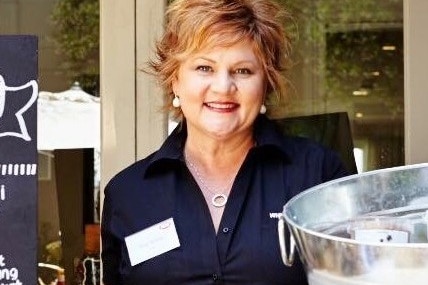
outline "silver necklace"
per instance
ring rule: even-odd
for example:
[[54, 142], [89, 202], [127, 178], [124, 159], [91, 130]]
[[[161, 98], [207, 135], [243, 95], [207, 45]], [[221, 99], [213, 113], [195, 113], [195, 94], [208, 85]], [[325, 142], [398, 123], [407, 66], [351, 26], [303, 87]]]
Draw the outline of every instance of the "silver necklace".
[[[190, 160], [189, 159], [186, 153], [184, 153], [184, 156], [186, 164], [190, 167], [192, 173], [194, 173], [202, 189], [205, 189], [209, 191], [212, 195], [211, 200], [211, 204], [215, 207], [217, 208], [221, 208], [225, 206], [227, 202], [228, 198], [228, 196], [222, 192], [218, 193], [215, 192], [210, 189], [205, 182], [205, 181], [196, 165]], [[235, 178], [234, 175], [227, 185], [229, 188]]]

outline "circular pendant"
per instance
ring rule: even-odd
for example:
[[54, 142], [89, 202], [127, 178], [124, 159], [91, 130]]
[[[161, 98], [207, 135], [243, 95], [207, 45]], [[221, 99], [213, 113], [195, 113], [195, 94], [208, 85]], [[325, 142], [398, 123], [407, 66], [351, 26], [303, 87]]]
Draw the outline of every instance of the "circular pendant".
[[218, 208], [223, 207], [224, 207], [227, 201], [227, 196], [224, 194], [215, 194], [212, 198], [211, 203], [212, 201], [212, 205]]

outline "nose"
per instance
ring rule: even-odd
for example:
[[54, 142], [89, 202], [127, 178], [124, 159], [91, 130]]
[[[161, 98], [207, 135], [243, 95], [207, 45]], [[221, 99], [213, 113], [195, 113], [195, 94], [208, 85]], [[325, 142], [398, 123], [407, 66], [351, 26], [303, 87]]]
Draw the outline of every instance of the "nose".
[[236, 91], [236, 85], [234, 79], [229, 72], [217, 72], [213, 78], [213, 80], [211, 84], [211, 90], [215, 92], [221, 94], [229, 94], [235, 91]]

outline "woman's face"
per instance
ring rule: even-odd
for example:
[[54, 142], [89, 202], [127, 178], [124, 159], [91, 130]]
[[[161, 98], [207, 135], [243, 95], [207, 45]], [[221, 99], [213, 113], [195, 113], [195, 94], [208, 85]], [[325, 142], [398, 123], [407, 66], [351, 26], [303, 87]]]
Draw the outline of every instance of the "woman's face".
[[229, 47], [217, 47], [206, 50], [202, 50], [189, 56], [181, 63], [177, 77], [173, 84], [173, 91], [180, 99], [183, 114], [186, 119], [189, 133], [193, 133], [212, 136], [219, 138], [226, 138], [236, 134], [250, 134], [252, 125], [258, 114], [265, 95], [266, 86], [263, 68], [249, 42], [245, 41]]

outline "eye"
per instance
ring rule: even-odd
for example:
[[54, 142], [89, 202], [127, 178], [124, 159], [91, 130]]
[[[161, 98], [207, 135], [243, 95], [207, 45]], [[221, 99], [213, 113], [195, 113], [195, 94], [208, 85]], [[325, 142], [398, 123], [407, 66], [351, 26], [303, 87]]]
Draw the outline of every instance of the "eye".
[[240, 68], [235, 70], [235, 74], [248, 75], [252, 74], [252, 71], [250, 69], [246, 68]]
[[201, 66], [197, 66], [196, 70], [204, 72], [211, 72], [213, 70], [210, 66], [204, 65], [199, 65]]

